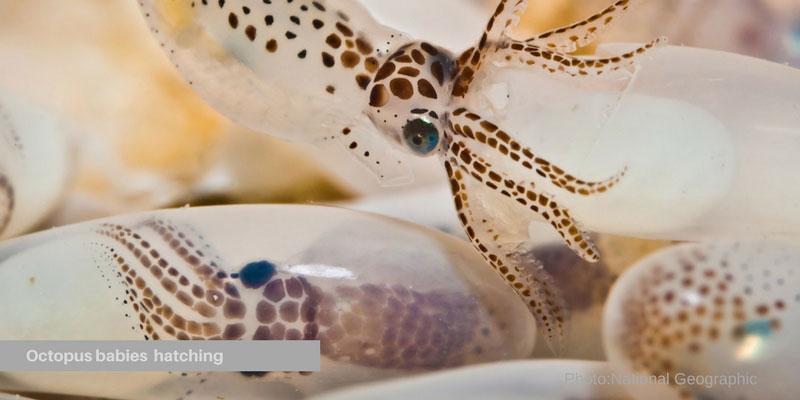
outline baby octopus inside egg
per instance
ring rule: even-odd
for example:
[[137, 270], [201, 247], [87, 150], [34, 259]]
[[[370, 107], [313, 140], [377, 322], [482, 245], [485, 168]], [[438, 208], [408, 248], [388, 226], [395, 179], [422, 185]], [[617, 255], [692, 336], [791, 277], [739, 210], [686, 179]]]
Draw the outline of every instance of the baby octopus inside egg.
[[[505, 129], [489, 115], [470, 108], [470, 98], [481, 90], [475, 79], [491, 65], [500, 64], [572, 80], [609, 75], [632, 68], [643, 55], [664, 42], [660, 39], [609, 57], [578, 57], [571, 54], [595, 41], [599, 35], [627, 12], [632, 1], [618, 0], [580, 22], [518, 41], [511, 34], [529, 3], [525, 0], [499, 0], [488, 22], [476, 28], [473, 46], [458, 55], [432, 42], [418, 41], [378, 22], [355, 0], [277, 1], [242, 1], [142, 0], [138, 3], [160, 45], [191, 86], [230, 119], [257, 130], [291, 140], [338, 143], [372, 172], [383, 185], [407, 184], [412, 177], [400, 152], [420, 156], [437, 156], [449, 179], [453, 200], [466, 234], [487, 263], [522, 298], [539, 325], [543, 340], [557, 353], [563, 346], [569, 316], [556, 282], [541, 269], [526, 264], [517, 252], [528, 244], [527, 229], [533, 219], [545, 220], [571, 249], [588, 261], [597, 262], [600, 257], [591, 240], [557, 195], [547, 192], [551, 185], [560, 197], [601, 196], [614, 188], [627, 172], [623, 163], [603, 177], [576, 175], [571, 168], [562, 168], [518, 138], [521, 133]], [[510, 226], [497, 226], [497, 208], [512, 207], [516, 215]]]
[[786, 244], [759, 242], [732, 243], [681, 244], [665, 250], [643, 260], [623, 275], [613, 288], [607, 303], [604, 318], [604, 338], [607, 355], [617, 372], [647, 379], [654, 384], [633, 390], [634, 397], [642, 399], [793, 399], [800, 389], [796, 374], [798, 355], [796, 339], [800, 333], [800, 270], [800, 248]]
[[482, 261], [466, 243], [437, 232], [380, 217], [334, 208], [291, 206], [256, 206], [180, 210], [114, 218], [103, 221], [56, 229], [0, 247], [0, 279], [5, 285], [0, 294], [0, 340], [320, 340], [321, 370], [310, 374], [261, 372], [189, 374], [119, 374], [102, 379], [107, 384], [97, 387], [90, 378], [75, 380], [70, 374], [50, 374], [10, 373], [0, 376], [0, 390], [63, 393], [87, 396], [146, 399], [181, 398], [186, 390], [207, 391], [237, 399], [256, 398], [290, 387], [293, 392], [311, 394], [348, 384], [390, 378], [483, 362], [526, 357], [532, 352], [536, 336], [534, 319], [497, 276], [481, 265]]

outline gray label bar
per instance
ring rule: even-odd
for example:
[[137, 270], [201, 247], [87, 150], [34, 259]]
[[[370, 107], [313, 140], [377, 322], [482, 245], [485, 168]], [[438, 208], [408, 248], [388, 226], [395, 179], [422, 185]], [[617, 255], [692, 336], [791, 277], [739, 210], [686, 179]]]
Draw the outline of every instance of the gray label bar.
[[0, 371], [180, 371], [191, 372], [214, 371], [320, 371], [320, 341], [165, 341], [0, 341]]

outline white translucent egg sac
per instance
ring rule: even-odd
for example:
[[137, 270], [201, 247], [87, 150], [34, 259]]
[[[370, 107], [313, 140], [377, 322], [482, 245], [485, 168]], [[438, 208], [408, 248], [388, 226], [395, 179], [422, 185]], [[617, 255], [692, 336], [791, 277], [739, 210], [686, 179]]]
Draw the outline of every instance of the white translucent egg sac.
[[0, 91], [0, 239], [20, 234], [36, 226], [59, 203], [69, 177], [70, 158], [67, 137], [62, 126], [51, 114], [6, 92]]
[[629, 399], [622, 384], [613, 381], [613, 373], [607, 363], [592, 361], [562, 359], [564, 360], [531, 360], [491, 363], [439, 372], [415, 377], [396, 379], [386, 382], [356, 386], [334, 391], [312, 398], [314, 400], [370, 400], [375, 399], [390, 400], [425, 399], [448, 400], [479, 400], [492, 399], [517, 400], [592, 399], [604, 399], [625, 400]]
[[618, 373], [631, 379], [644, 379], [654, 384], [630, 390], [636, 398], [756, 399], [792, 399], [800, 389], [800, 382], [793, 376], [800, 353], [796, 341], [800, 327], [800, 271], [794, 271], [800, 264], [800, 249], [789, 244], [758, 242], [723, 242], [674, 246], [641, 261], [622, 276], [614, 286], [607, 302], [604, 315], [604, 343], [608, 358]]
[[285, 373], [208, 373], [183, 375], [163, 373], [47, 373], [3, 372], [0, 376], [0, 391], [44, 392], [96, 397], [163, 400], [187, 397], [186, 392], [236, 399], [278, 399], [309, 395], [355, 383], [401, 377], [466, 365], [527, 357], [535, 347], [536, 323], [524, 304], [484, 262], [468, 243], [422, 227], [382, 217], [335, 208], [303, 206], [228, 206], [224, 207], [181, 209], [125, 216], [59, 228], [9, 241], [0, 246], [0, 340], [320, 340], [321, 370], [311, 374]]

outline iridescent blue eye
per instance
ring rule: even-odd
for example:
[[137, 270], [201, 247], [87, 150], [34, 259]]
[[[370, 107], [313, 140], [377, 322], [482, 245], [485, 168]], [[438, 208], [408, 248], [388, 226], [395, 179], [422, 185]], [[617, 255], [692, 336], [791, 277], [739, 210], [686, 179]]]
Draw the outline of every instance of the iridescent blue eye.
[[439, 141], [439, 132], [434, 124], [424, 119], [419, 118], [411, 121], [403, 128], [404, 139], [407, 146], [420, 155], [427, 155], [437, 148]]
[[788, 32], [789, 37], [787, 41], [787, 46], [790, 53], [794, 56], [800, 55], [800, 21], [797, 21], [791, 29], [789, 33]]

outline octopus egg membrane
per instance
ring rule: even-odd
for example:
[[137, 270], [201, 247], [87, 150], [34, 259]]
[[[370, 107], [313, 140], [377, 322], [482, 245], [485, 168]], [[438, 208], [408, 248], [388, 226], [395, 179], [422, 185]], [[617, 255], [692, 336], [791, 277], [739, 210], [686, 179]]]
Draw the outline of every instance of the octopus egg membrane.
[[624, 274], [614, 286], [606, 304], [603, 327], [605, 348], [609, 359], [619, 373], [640, 376], [651, 381], [652, 385], [631, 392], [636, 398], [769, 399], [792, 398], [799, 388], [793, 372], [798, 355], [795, 339], [800, 328], [800, 274], [795, 270], [800, 261], [800, 249], [792, 245], [774, 242], [716, 242], [674, 246], [642, 260]]
[[43, 219], [59, 203], [69, 177], [71, 159], [69, 155], [68, 139], [63, 126], [51, 115], [37, 106], [7, 92], [0, 91], [0, 239], [14, 236], [29, 230]]
[[525, 307], [465, 242], [427, 229], [385, 218], [336, 208], [297, 206], [237, 206], [176, 210], [124, 216], [57, 229], [12, 241], [0, 247], [0, 279], [5, 285], [0, 297], [0, 340], [320, 340], [322, 358], [321, 371], [308, 374], [274, 373], [244, 374], [233, 373], [171, 374], [158, 372], [123, 374], [63, 374], [4, 373], [0, 389], [128, 398], [178, 398], [186, 390], [206, 393], [206, 388], [240, 399], [262, 391], [312, 394], [344, 385], [502, 359], [527, 357], [535, 343], [535, 323]]
[[501, 398], [505, 400], [584, 399], [612, 399], [625, 400], [629, 398], [620, 382], [612, 382], [613, 373], [608, 364], [603, 362], [563, 359], [565, 360], [537, 360], [504, 362], [463, 368], [435, 373], [424, 376], [393, 380], [389, 382], [365, 385], [339, 390], [314, 398], [314, 400], [408, 399], [413, 398], [448, 400], [479, 400], [491, 398]]

